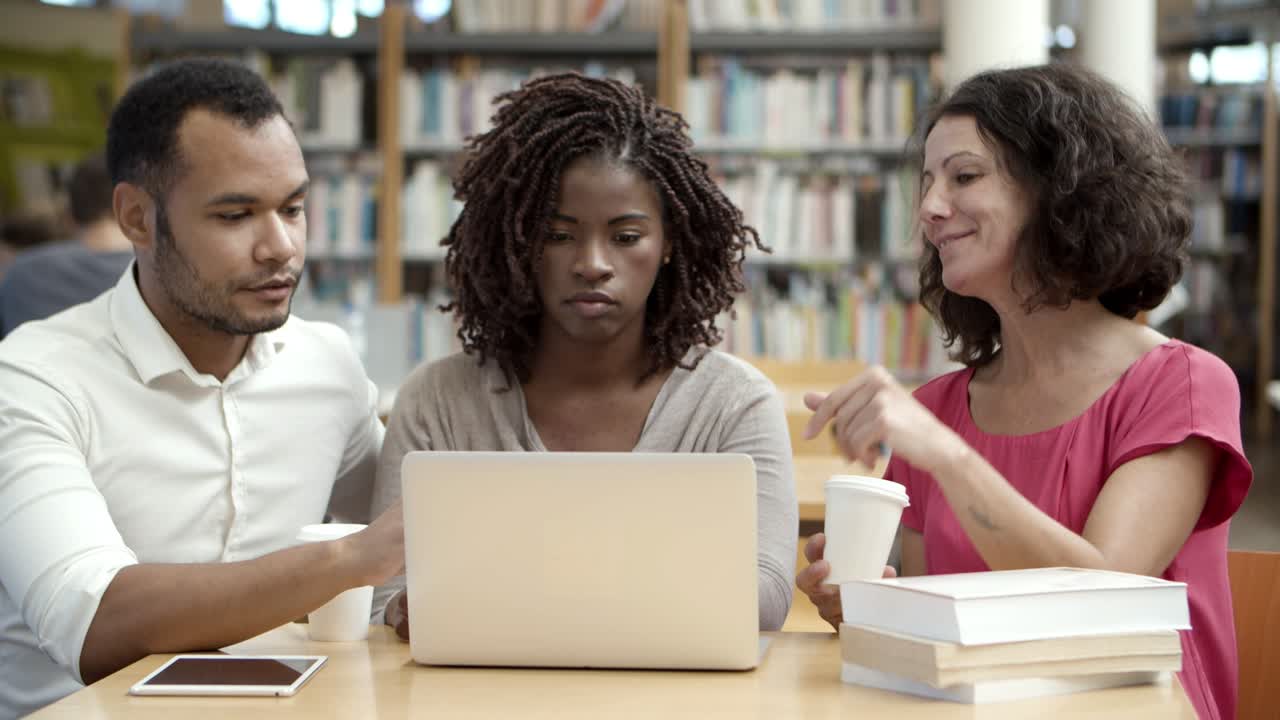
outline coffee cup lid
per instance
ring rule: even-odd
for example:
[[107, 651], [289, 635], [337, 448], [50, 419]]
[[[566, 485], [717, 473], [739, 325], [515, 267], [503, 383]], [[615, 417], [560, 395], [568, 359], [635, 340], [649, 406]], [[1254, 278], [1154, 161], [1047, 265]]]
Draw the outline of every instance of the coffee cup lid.
[[358, 532], [364, 529], [367, 525], [359, 524], [324, 523], [304, 526], [299, 532], [296, 539], [302, 542], [319, 542], [333, 540]]
[[825, 489], [849, 489], [867, 492], [899, 501], [905, 506], [909, 505], [909, 499], [904, 486], [895, 482], [878, 478], [852, 475], [834, 475], [825, 482]]

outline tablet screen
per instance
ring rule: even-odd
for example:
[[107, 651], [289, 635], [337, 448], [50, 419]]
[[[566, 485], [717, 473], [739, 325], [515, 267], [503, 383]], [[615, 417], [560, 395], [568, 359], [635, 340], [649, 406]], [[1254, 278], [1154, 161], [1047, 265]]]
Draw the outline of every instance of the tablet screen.
[[178, 657], [159, 672], [145, 681], [143, 686], [290, 686], [309, 669], [319, 662], [320, 658], [281, 658], [231, 657], [214, 655], [206, 657]]

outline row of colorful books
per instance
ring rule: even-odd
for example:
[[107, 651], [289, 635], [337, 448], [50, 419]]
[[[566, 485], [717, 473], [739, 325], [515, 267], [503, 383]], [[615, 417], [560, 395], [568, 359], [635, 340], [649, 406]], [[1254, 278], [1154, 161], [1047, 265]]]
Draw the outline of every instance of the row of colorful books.
[[1259, 198], [1262, 186], [1261, 156], [1258, 151], [1235, 147], [1205, 147], [1187, 150], [1186, 155], [1189, 171], [1202, 189], [1228, 201], [1253, 201]]
[[[861, 286], [846, 288], [831, 302], [815, 297], [828, 292], [829, 288], [803, 287], [797, 282], [793, 297], [783, 297], [759, 279], [735, 304], [733, 311], [716, 320], [726, 337], [718, 348], [730, 353], [788, 361], [857, 359], [873, 364], [879, 364], [915, 379], [931, 376], [950, 366], [936, 327], [927, 312], [917, 303], [872, 296]], [[425, 295], [410, 294], [398, 305], [375, 304], [372, 277], [368, 270], [351, 264], [311, 263], [307, 281], [295, 301], [295, 311], [304, 318], [329, 320], [345, 327], [365, 357], [367, 368], [379, 363], [388, 367], [378, 373], [385, 378], [401, 377], [419, 362], [445, 356], [459, 350], [454, 319], [438, 310], [450, 300], [437, 272]]]
[[863, 258], [892, 262], [913, 261], [921, 249], [911, 233], [914, 227], [910, 174], [905, 170], [873, 174], [815, 174], [802, 169], [789, 171], [784, 164], [766, 159], [751, 163], [738, 171], [728, 167], [717, 168], [717, 180], [727, 195], [743, 212], [746, 221], [754, 227], [773, 252], [769, 259], [781, 262], [804, 263], [850, 263]]
[[[926, 57], [891, 58], [878, 52], [867, 58], [856, 58], [808, 71], [751, 67], [736, 57], [703, 57], [698, 72], [687, 80], [684, 114], [695, 141], [713, 150], [741, 146], [747, 149], [766, 149], [799, 145], [876, 143], [876, 147], [900, 148], [913, 131], [917, 115], [937, 92]], [[401, 140], [407, 150], [453, 148], [469, 136], [490, 128], [494, 96], [515, 88], [528, 79], [552, 72], [576, 70], [592, 75], [605, 75], [633, 84], [637, 79], [633, 66], [591, 63], [584, 65], [483, 67], [464, 74], [439, 66], [405, 70], [400, 79]], [[794, 113], [796, 107], [812, 108], [812, 112]]]
[[[900, 149], [914, 130], [916, 117], [938, 92], [926, 57], [889, 58], [885, 53], [878, 53], [810, 70], [753, 67], [734, 57], [704, 57], [686, 84], [685, 116], [695, 141], [711, 149], [765, 150], [823, 144], [854, 149], [862, 142], [870, 148]], [[554, 72], [574, 70], [635, 83], [638, 77], [632, 65], [593, 63], [581, 64], [482, 67], [462, 74], [445, 65], [405, 69], [399, 83], [400, 140], [407, 150], [455, 150], [470, 136], [490, 128], [494, 98], [531, 78]], [[361, 147], [369, 138], [363, 123], [368, 80], [351, 58], [294, 58], [275, 72], [265, 60], [258, 64], [280, 97], [304, 147], [317, 149]], [[809, 113], [791, 112], [796, 107], [813, 108]]]
[[900, 57], [892, 59], [885, 53], [874, 53], [868, 58], [856, 58], [808, 71], [784, 68], [753, 67], [738, 57], [701, 58], [697, 72], [687, 80], [684, 114], [696, 143], [710, 145], [758, 145], [764, 148], [801, 145], [874, 142], [890, 147], [901, 146], [914, 130], [916, 117], [936, 93], [927, 57]]
[[495, 111], [493, 99], [501, 93], [515, 89], [528, 79], [553, 73], [572, 70], [595, 76], [606, 75], [630, 84], [637, 82], [634, 70], [628, 65], [608, 65], [593, 62], [584, 64], [482, 67], [468, 73], [459, 73], [448, 67], [436, 66], [404, 70], [400, 80], [400, 130], [402, 143], [406, 150], [438, 149], [451, 150], [459, 148], [464, 138], [484, 132], [492, 126], [491, 119]]
[[887, 291], [879, 291], [855, 279], [842, 286], [831, 286], [802, 273], [789, 273], [789, 286], [779, 291], [760, 272], [748, 271], [747, 293], [736, 301], [732, 312], [719, 319], [718, 325], [726, 331], [722, 349], [738, 355], [770, 357], [785, 361], [841, 360], [856, 359], [886, 367], [912, 377], [926, 377], [948, 366], [949, 360], [939, 332], [931, 316], [916, 302], [899, 299]]
[[305, 147], [333, 147], [344, 148], [360, 146], [365, 137], [364, 116], [366, 79], [352, 58], [292, 58], [274, 73], [269, 62], [260, 56], [250, 56], [250, 64], [267, 78], [284, 106], [286, 115], [294, 125], [300, 143]]
[[792, 31], [845, 30], [894, 26], [936, 25], [940, 19], [939, 0], [689, 0], [689, 23], [693, 31]]
[[313, 171], [310, 188], [306, 202], [309, 254], [318, 258], [371, 259], [375, 250], [377, 233], [377, 176], [367, 172], [317, 173]]
[[1166, 93], [1159, 99], [1159, 111], [1162, 124], [1167, 128], [1210, 130], [1256, 130], [1262, 126], [1263, 106], [1263, 95], [1255, 89], [1247, 87], [1213, 87], [1202, 86], [1190, 90]]
[[452, 17], [454, 30], [460, 33], [571, 32], [602, 32], [611, 30], [625, 32], [655, 32], [660, 24], [662, 13], [662, 0], [522, 0], [518, 3], [507, 0], [465, 0], [454, 4]]
[[[718, 163], [715, 176], [727, 195], [743, 210], [744, 216], [771, 248], [773, 254], [749, 253], [749, 263], [823, 263], [848, 264], [863, 257], [899, 261], [915, 259], [920, 245], [912, 240], [911, 179], [906, 171], [859, 175], [795, 172], [780, 161], [764, 160], [739, 167]], [[376, 169], [338, 157], [312, 162], [313, 181], [308, 201], [309, 242], [313, 255], [355, 258], [371, 256], [376, 242], [377, 180]], [[413, 164], [402, 190], [402, 254], [413, 261], [442, 259], [445, 250], [439, 244], [462, 209], [453, 195], [448, 160], [422, 159]]]
[[454, 198], [452, 184], [444, 163], [436, 160], [421, 160], [415, 164], [404, 186], [402, 209], [404, 214], [402, 251], [406, 257], [425, 260], [443, 259], [446, 249], [439, 244], [461, 212], [462, 203]]

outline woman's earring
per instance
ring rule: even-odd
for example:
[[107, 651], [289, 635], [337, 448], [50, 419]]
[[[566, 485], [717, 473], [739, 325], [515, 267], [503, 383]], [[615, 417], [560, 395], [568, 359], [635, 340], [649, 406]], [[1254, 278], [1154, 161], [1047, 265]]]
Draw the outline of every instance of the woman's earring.
[[670, 263], [670, 255], [666, 255], [663, 259], [663, 265], [666, 265]]

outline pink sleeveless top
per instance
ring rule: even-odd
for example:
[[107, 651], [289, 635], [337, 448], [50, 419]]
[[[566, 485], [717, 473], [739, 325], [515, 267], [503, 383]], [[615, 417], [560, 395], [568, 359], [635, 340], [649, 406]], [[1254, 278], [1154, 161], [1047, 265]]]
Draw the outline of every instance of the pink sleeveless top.
[[[944, 375], [919, 388], [914, 396], [994, 466], [1023, 496], [1068, 528], [1080, 534], [1105, 481], [1121, 464], [1197, 436], [1219, 450], [1210, 493], [1195, 529], [1161, 577], [1187, 583], [1192, 629], [1182, 634], [1183, 663], [1179, 678], [1201, 719], [1231, 720], [1235, 717], [1238, 665], [1226, 556], [1230, 518], [1241, 505], [1254, 475], [1241, 447], [1239, 386], [1233, 372], [1215, 355], [1174, 339], [1146, 353], [1080, 416], [1054, 429], [1022, 436], [987, 435], [975, 425], [970, 413], [967, 390], [972, 368]], [[989, 569], [972, 544], [931, 476], [894, 457], [885, 476], [906, 486], [911, 502], [902, 519], [904, 525], [923, 534], [928, 574], [984, 571]]]

